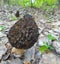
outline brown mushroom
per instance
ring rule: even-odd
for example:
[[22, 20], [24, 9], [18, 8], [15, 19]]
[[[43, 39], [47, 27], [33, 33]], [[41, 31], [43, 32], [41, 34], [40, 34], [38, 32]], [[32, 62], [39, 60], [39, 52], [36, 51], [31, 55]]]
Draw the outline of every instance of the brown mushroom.
[[[23, 16], [23, 18], [21, 18], [20, 20], [16, 22], [10, 29], [7, 36], [11, 45], [14, 47], [16, 47], [12, 50], [13, 52], [17, 52], [18, 53], [19, 52], [19, 54], [23, 53], [24, 51], [22, 51], [22, 50], [25, 50], [31, 48], [37, 42], [38, 39], [38, 36], [39, 36], [38, 27], [35, 21], [34, 21], [34, 18], [31, 15], [27, 14]], [[21, 50], [19, 51], [19, 50]], [[13, 50], [14, 50], [14, 51]], [[21, 52], [20, 52], [21, 51]]]

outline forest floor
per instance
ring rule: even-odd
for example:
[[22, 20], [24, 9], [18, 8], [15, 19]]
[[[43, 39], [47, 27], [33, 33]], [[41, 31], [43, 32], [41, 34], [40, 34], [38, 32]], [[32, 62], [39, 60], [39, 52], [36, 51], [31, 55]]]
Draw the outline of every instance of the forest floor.
[[[60, 9], [58, 8], [53, 10], [49, 12], [45, 12], [44, 10], [33, 8], [28, 8], [30, 7], [26, 8], [23, 8], [19, 6], [0, 6], [0, 62], [1, 60], [0, 64], [60, 64]], [[32, 15], [34, 17], [37, 24], [39, 28], [39, 31], [40, 35], [38, 39], [38, 45], [37, 43], [31, 48], [25, 51], [27, 52], [24, 53], [24, 57], [23, 58], [19, 58], [18, 55], [16, 58], [16, 55], [11, 55], [10, 52], [10, 46], [7, 36], [7, 34], [10, 28], [13, 24], [17, 22], [17, 21], [19, 18], [17, 19], [16, 17], [15, 19], [15, 14], [18, 9], [20, 13], [20, 19], [22, 16], [23, 18], [24, 14], [28, 14], [27, 13]], [[48, 42], [49, 46], [51, 44], [54, 48], [55, 50], [54, 51], [50, 51], [42, 53], [39, 51], [39, 46], [41, 46], [45, 43], [43, 42]], [[52, 42], [53, 41], [48, 41], [47, 35], [49, 34], [52, 34], [56, 39], [56, 40]], [[31, 63], [28, 63], [29, 62]]]

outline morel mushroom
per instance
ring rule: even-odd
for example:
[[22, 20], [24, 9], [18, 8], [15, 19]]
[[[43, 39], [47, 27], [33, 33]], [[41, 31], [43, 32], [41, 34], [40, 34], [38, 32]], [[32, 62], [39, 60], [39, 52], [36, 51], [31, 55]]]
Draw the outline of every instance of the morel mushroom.
[[[22, 17], [24, 18], [22, 18], [13, 25], [10, 29], [7, 36], [9, 40], [9, 42], [10, 42], [12, 46], [16, 48], [16, 50], [22, 50], [20, 51], [25, 50], [30, 48], [37, 42], [39, 34], [38, 29], [38, 27], [35, 21], [34, 22], [34, 18], [29, 14], [27, 14]], [[19, 51], [19, 53], [20, 53], [20, 52]], [[22, 52], [21, 51], [21, 53], [22, 53]]]

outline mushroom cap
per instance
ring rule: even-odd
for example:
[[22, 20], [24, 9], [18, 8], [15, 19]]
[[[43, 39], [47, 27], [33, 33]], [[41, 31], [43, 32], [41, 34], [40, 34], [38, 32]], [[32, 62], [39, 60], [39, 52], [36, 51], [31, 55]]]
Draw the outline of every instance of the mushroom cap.
[[24, 18], [22, 18], [13, 25], [10, 29], [7, 36], [9, 40], [9, 41], [13, 47], [20, 49], [28, 49], [32, 47], [38, 39], [39, 34], [38, 29], [38, 25], [37, 27], [36, 23], [31, 15], [27, 14], [22, 17]]

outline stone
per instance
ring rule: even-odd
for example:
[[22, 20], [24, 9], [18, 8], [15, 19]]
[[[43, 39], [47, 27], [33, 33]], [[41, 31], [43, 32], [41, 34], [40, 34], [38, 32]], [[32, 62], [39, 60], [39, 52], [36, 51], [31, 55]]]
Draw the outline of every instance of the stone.
[[18, 58], [9, 60], [5, 61], [2, 61], [1, 64], [23, 64], [21, 60]]
[[56, 41], [54, 41], [53, 44], [53, 46], [58, 54], [60, 54], [60, 42]]
[[54, 31], [60, 34], [60, 28], [55, 28]]
[[53, 21], [52, 25], [60, 25], [60, 21], [56, 22], [54, 23]]
[[0, 43], [0, 60], [5, 53], [6, 53], [7, 49], [4, 44]]
[[48, 42], [48, 41], [47, 37], [43, 36], [44, 37], [39, 37], [38, 42], [38, 46], [42, 46], [46, 43], [43, 42]]
[[55, 55], [54, 53], [50, 52], [48, 53], [47, 54], [45, 53], [43, 54], [41, 59], [39, 63], [40, 64], [60, 64], [59, 60], [60, 62], [60, 58]]
[[31, 47], [31, 48], [26, 50], [24, 54], [25, 56], [24, 62], [28, 61], [35, 60], [34, 58], [35, 52], [35, 46]]
[[7, 37], [3, 37], [2, 39], [1, 37], [1, 41], [5, 44], [7, 44], [8, 40], [8, 38]]
[[10, 64], [23, 64], [21, 60], [18, 58], [14, 59], [13, 58], [10, 62]]
[[3, 33], [1, 31], [0, 33], [0, 37], [3, 37], [7, 35]]
[[7, 64], [7, 62], [5, 61], [1, 61], [1, 64]]

